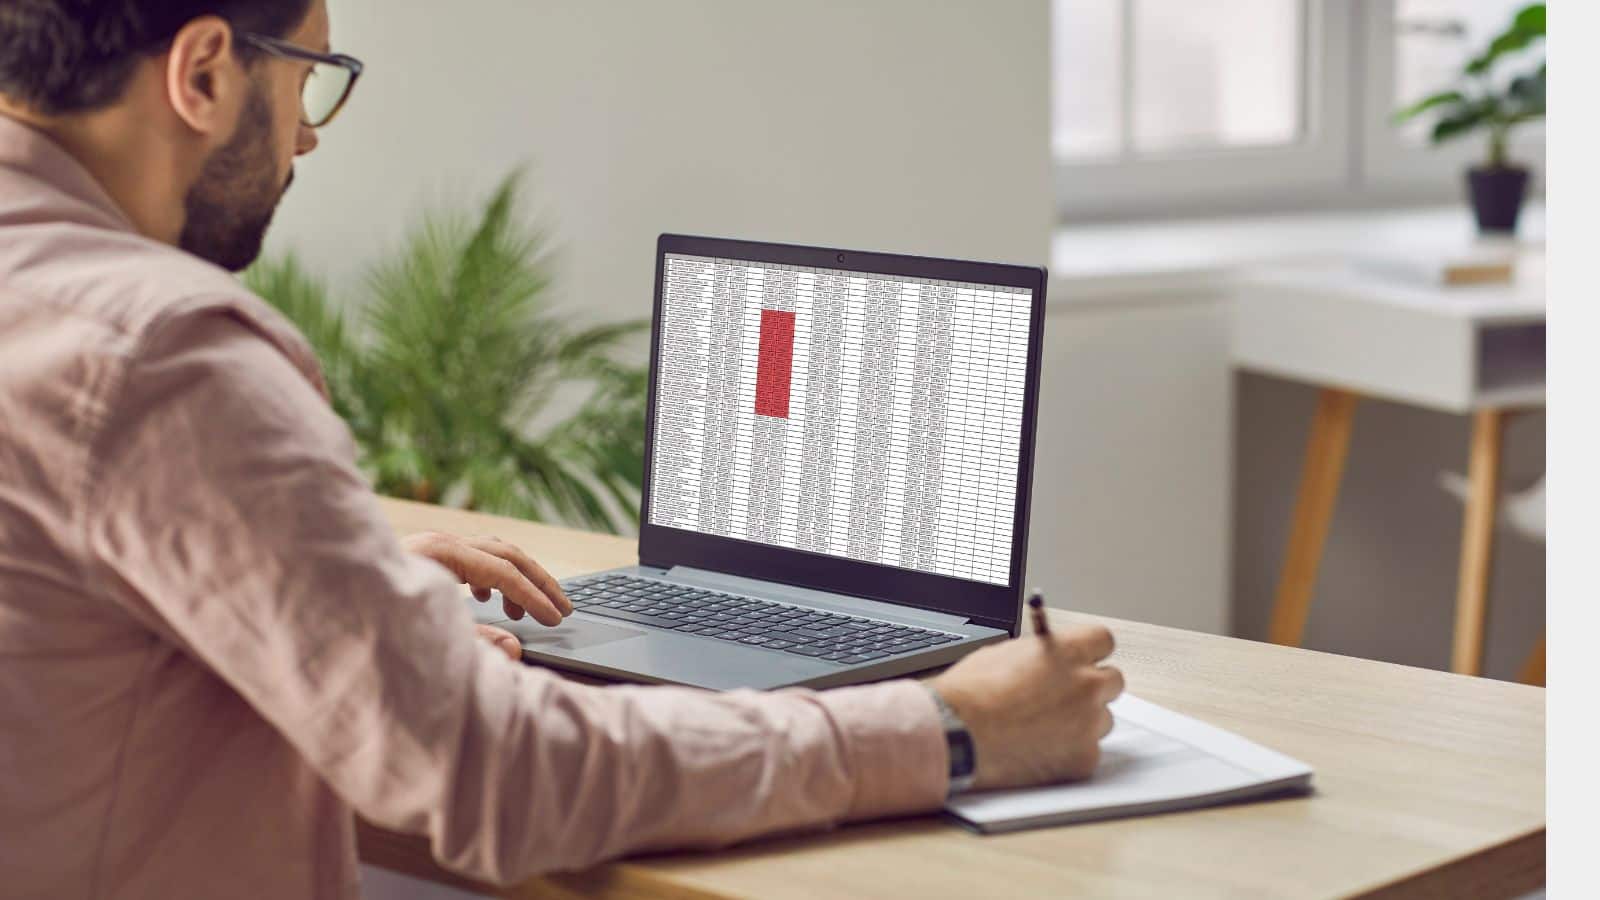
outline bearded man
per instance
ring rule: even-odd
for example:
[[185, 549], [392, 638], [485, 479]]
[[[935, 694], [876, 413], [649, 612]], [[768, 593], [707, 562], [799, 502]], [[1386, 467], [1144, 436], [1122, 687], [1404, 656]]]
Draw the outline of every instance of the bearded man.
[[925, 685], [905, 680], [833, 691], [715, 694], [684, 689], [584, 686], [522, 663], [515, 637], [475, 632], [458, 585], [503, 593], [509, 612], [556, 628], [572, 608], [554, 579], [521, 549], [493, 539], [432, 534], [397, 540], [356, 466], [350, 434], [327, 404], [318, 365], [301, 335], [230, 275], [254, 260], [294, 167], [349, 98], [363, 66], [330, 50], [326, 0], [3, 0], [0, 12], [0, 892], [17, 897], [357, 897], [352, 811], [388, 828], [427, 836], [440, 863], [475, 878], [502, 882], [651, 848], [717, 845], [765, 833], [938, 809], [951, 784], [941, 703], [971, 731], [978, 787], [1021, 786], [1091, 771], [1122, 676], [1099, 662], [1111, 652], [1110, 634], [1093, 628], [986, 648]]

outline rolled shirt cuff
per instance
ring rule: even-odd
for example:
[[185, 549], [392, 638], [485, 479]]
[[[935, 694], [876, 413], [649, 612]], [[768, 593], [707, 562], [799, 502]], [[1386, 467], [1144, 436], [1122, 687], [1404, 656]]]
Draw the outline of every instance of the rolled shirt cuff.
[[832, 690], [818, 695], [843, 735], [857, 789], [845, 815], [850, 821], [931, 811], [940, 808], [947, 797], [949, 781], [949, 753], [938, 709], [928, 689], [915, 681], [901, 680], [881, 684]]

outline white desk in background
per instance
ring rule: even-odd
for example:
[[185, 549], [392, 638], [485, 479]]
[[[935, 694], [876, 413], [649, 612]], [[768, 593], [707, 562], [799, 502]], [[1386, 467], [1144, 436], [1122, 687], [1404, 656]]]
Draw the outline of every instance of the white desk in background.
[[[1470, 287], [1432, 287], [1372, 274], [1352, 264], [1330, 262], [1260, 268], [1241, 273], [1233, 290], [1232, 360], [1238, 368], [1320, 386], [1321, 391], [1308, 441], [1302, 477], [1269, 635], [1275, 643], [1298, 646], [1309, 611], [1323, 548], [1336, 502], [1356, 409], [1362, 396], [1386, 399], [1473, 417], [1452, 663], [1456, 673], [1480, 674], [1504, 421], [1517, 410], [1543, 407], [1545, 396], [1545, 298], [1541, 255], [1524, 256], [1513, 284]], [[1524, 679], [1543, 681], [1542, 643], [1523, 670]]]

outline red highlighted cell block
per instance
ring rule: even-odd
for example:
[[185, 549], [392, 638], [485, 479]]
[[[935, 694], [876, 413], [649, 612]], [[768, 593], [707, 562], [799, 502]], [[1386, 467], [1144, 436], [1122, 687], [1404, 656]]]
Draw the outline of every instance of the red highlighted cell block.
[[789, 418], [789, 409], [795, 324], [795, 313], [775, 310], [763, 309], [761, 315], [755, 406], [755, 414], [775, 418]]

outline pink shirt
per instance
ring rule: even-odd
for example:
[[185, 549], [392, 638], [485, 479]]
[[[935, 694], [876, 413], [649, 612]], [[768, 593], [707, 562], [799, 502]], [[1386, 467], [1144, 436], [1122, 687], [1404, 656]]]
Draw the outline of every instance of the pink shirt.
[[30, 897], [347, 897], [359, 894], [351, 811], [392, 829], [426, 835], [444, 866], [493, 882], [578, 867], [641, 849], [725, 844], [756, 834], [936, 808], [946, 788], [946, 751], [931, 698], [909, 681], [834, 691], [714, 694], [686, 689], [582, 686], [513, 662], [475, 638], [460, 586], [441, 566], [404, 552], [356, 467], [350, 434], [325, 401], [317, 361], [292, 325], [222, 270], [139, 235], [85, 168], [39, 133], [0, 116], [0, 894]]

